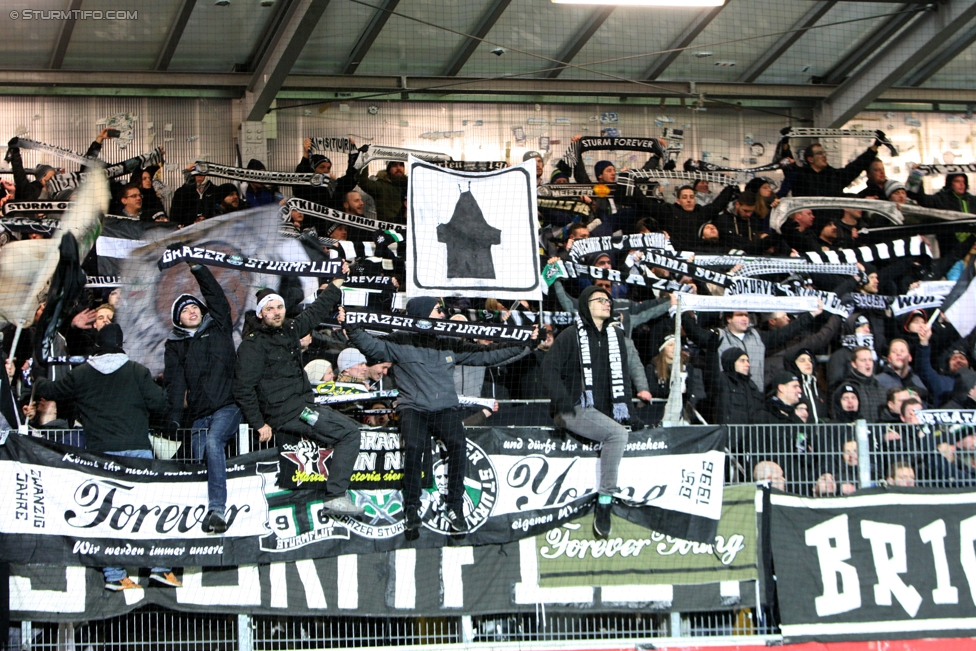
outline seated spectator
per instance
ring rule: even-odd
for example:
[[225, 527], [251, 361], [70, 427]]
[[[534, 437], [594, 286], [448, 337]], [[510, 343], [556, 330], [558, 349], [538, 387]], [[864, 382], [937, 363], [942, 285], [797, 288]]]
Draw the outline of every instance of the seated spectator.
[[362, 385], [365, 391], [367, 388], [367, 371], [366, 358], [357, 348], [347, 348], [340, 352], [337, 361], [337, 368], [339, 373], [336, 379], [337, 382], [351, 384]]
[[324, 382], [331, 382], [335, 380], [335, 376], [332, 365], [328, 360], [322, 359], [315, 359], [305, 364], [304, 369], [310, 383], [313, 387]]

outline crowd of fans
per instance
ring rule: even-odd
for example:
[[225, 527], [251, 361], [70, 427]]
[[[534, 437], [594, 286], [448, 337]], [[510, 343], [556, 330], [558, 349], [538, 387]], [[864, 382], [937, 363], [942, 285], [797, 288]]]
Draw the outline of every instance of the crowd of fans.
[[[572, 364], [551, 360], [561, 335], [578, 327], [567, 314], [580, 313], [590, 328], [605, 296], [610, 300], [608, 322], [620, 325], [628, 395], [644, 403], [663, 400], [680, 390], [685, 422], [785, 426], [788, 437], [732, 437], [729, 450], [749, 462], [744, 474], [778, 484], [803, 480], [816, 495], [846, 493], [857, 488], [857, 441], [850, 433], [825, 437], [804, 432], [803, 424], [867, 422], [916, 426], [916, 440], [906, 441], [901, 427], [872, 441], [872, 453], [913, 451], [885, 467], [892, 483], [907, 485], [917, 478], [975, 482], [974, 439], [965, 428], [945, 431], [917, 425], [920, 408], [976, 409], [976, 333], [962, 337], [944, 317], [921, 309], [896, 318], [887, 308], [856, 309], [847, 317], [818, 310], [796, 316], [780, 312], [683, 313], [680, 344], [675, 339], [674, 292], [598, 278], [560, 278], [548, 291], [541, 309], [553, 313], [530, 348], [518, 354], [470, 356], [471, 363], [451, 365], [454, 394], [498, 401], [550, 399], [557, 422], [574, 431], [595, 425], [573, 423]], [[574, 241], [604, 235], [665, 232], [678, 252], [781, 257], [853, 247], [872, 241], [864, 233], [879, 217], [851, 209], [798, 211], [777, 230], [770, 228], [769, 216], [781, 197], [842, 196], [865, 173], [867, 186], [857, 196], [968, 213], [976, 209], [965, 174], [948, 174], [943, 190], [928, 195], [917, 173], [904, 183], [888, 178], [875, 144], [842, 167], [832, 167], [823, 146], [812, 142], [795, 161], [788, 149], [781, 183], [757, 176], [742, 188], [732, 182], [715, 195], [705, 180], [676, 188], [671, 202], [655, 184], [625, 192], [612, 161], [600, 160], [591, 166], [556, 161], [548, 178], [543, 155], [529, 151], [523, 160], [536, 160], [538, 183], [602, 184], [607, 192], [580, 195], [581, 210], [539, 207], [540, 265], [569, 261]], [[249, 207], [284, 203], [286, 193], [343, 212], [405, 225], [407, 179], [403, 162], [391, 161], [376, 175], [355, 168], [355, 151], [342, 174], [305, 139], [295, 171], [331, 176], [327, 185], [279, 188], [257, 183], [216, 183], [188, 165], [185, 184], [169, 195], [159, 182], [158, 168], [136, 169], [126, 185], [116, 184], [110, 214], [181, 227]], [[230, 386], [234, 363], [220, 293], [204, 268], [194, 267], [205, 300], [189, 297], [173, 310], [174, 333], [167, 344], [167, 407], [153, 422], [163, 432], [179, 427], [206, 428], [221, 409], [234, 411], [216, 443], [194, 442], [195, 459], [214, 457], [242, 418], [258, 429], [295, 420], [270, 408], [274, 401], [258, 389], [262, 361], [251, 367], [252, 394]], [[425, 363], [390, 344], [381, 345], [364, 333], [318, 323], [304, 322], [280, 354], [304, 368], [295, 405], [308, 405], [312, 385], [334, 393], [382, 391], [418, 381], [410, 364]], [[815, 274], [799, 279], [799, 284], [837, 294], [901, 295], [925, 281], [958, 279], [976, 253], [976, 235], [962, 229], [924, 236], [935, 256], [900, 257], [883, 263], [861, 264], [857, 275]], [[92, 437], [81, 408], [59, 393], [57, 403], [31, 385], [40, 364], [47, 379], [58, 382], [71, 365], [31, 361], [35, 333], [27, 329], [16, 352], [9, 350], [13, 326], [5, 330], [4, 418], [11, 425], [26, 417], [35, 428], [64, 428], [79, 419]], [[118, 291], [105, 287], [72, 314], [56, 338], [56, 350], [67, 356], [98, 357], [99, 334], [121, 308]], [[281, 228], [293, 235], [308, 234], [327, 254], [343, 241], [377, 241], [374, 233], [293, 210]], [[540, 309], [525, 302], [450, 298], [436, 303], [442, 318], [477, 318], [503, 322]], [[47, 185], [57, 170], [38, 164], [30, 181], [19, 150], [11, 146], [7, 156], [15, 175], [12, 183], [4, 179], [2, 201], [68, 199], [50, 194]], [[340, 410], [332, 421], [347, 431], [349, 415], [365, 427], [418, 426], [402, 419], [404, 404], [381, 398]], [[245, 321], [245, 342], [278, 319], [301, 318], [303, 300], [284, 284]], [[404, 283], [403, 242], [396, 253], [377, 245], [374, 256], [351, 260], [351, 274], [376, 272]], [[205, 350], [189, 376], [183, 366], [198, 327], [221, 329], [222, 351]], [[585, 265], [628, 275], [639, 250], [595, 253]], [[654, 272], [699, 294], [719, 294], [721, 288], [662, 268]], [[482, 424], [499, 408], [471, 407], [465, 424]], [[673, 169], [673, 163], [652, 155], [643, 169]], [[609, 417], [614, 401], [596, 399], [596, 408]], [[87, 153], [97, 155], [108, 132], [102, 132]], [[222, 496], [211, 494], [211, 511], [220, 514]], [[640, 426], [634, 413], [616, 420]], [[248, 170], [266, 169], [260, 161], [250, 160]], [[382, 310], [392, 304], [388, 295], [380, 295]], [[181, 364], [169, 367], [170, 349]], [[264, 313], [280, 304], [281, 315]], [[489, 342], [470, 343], [490, 351]], [[736, 267], [718, 269], [734, 276]]]

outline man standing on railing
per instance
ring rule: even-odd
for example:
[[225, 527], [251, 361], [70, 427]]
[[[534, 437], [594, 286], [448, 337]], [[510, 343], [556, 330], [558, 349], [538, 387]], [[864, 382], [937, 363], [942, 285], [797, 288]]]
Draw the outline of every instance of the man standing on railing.
[[164, 378], [170, 404], [170, 412], [167, 430], [172, 434], [181, 424], [192, 423], [191, 451], [194, 461], [207, 461], [208, 509], [202, 524], [204, 532], [220, 534], [228, 530], [224, 517], [227, 496], [225, 447], [238, 430], [242, 416], [233, 396], [233, 376], [236, 359], [231, 308], [220, 285], [206, 266], [191, 264], [190, 269], [199, 284], [204, 302], [189, 294], [181, 294], [172, 305], [172, 320], [174, 327], [165, 344], [165, 361]]
[[580, 295], [575, 328], [567, 328], [558, 336], [543, 363], [543, 372], [551, 404], [550, 410], [557, 424], [584, 438], [602, 442], [598, 495], [593, 527], [597, 537], [606, 538], [611, 534], [611, 514], [613, 494], [617, 492], [618, 469], [629, 435], [624, 423], [639, 427], [640, 423], [630, 412], [632, 398], [628, 374], [627, 353], [623, 331], [609, 324], [612, 300], [608, 291], [596, 286], [589, 286]]
[[[269, 290], [259, 291], [256, 314], [261, 323], [244, 338], [237, 352], [237, 363], [234, 384], [234, 396], [250, 426], [258, 431], [261, 443], [270, 441], [275, 429], [296, 436], [306, 437], [331, 446], [333, 453], [328, 465], [328, 478], [323, 509], [336, 514], [353, 515], [363, 513], [346, 496], [351, 474], [360, 449], [360, 432], [357, 422], [325, 406], [315, 404], [313, 392], [301, 363], [301, 339], [331, 315], [341, 300], [342, 277], [336, 277], [309, 307], [294, 319], [285, 318], [285, 299]], [[343, 263], [343, 274], [348, 274], [348, 263]]]
[[[399, 332], [383, 339], [374, 338], [357, 324], [347, 328], [350, 339], [367, 357], [392, 361], [399, 393], [397, 406], [404, 449], [404, 474], [402, 491], [406, 540], [417, 540], [422, 522], [420, 513], [424, 459], [430, 452], [430, 439], [433, 435], [443, 442], [447, 451], [446, 494], [443, 504], [447, 521], [455, 534], [469, 531], [464, 509], [465, 500], [464, 479], [467, 466], [466, 439], [454, 378], [455, 365], [490, 366], [504, 363], [528, 352], [524, 346], [501, 344], [485, 347], [470, 341], [421, 333]], [[432, 297], [414, 297], [407, 302], [407, 315], [422, 319], [443, 319], [444, 311], [439, 299]], [[538, 333], [536, 328], [531, 336], [534, 344]], [[344, 322], [345, 314], [340, 312], [340, 322]]]

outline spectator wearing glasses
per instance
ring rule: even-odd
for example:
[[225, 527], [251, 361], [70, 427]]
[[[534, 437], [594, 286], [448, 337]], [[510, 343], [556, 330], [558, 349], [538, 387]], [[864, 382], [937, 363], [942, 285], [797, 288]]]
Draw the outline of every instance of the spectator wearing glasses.
[[626, 348], [623, 331], [610, 324], [612, 300], [608, 291], [596, 286], [585, 288], [579, 298], [579, 307], [574, 326], [570, 326], [558, 336], [543, 363], [543, 373], [551, 403], [550, 410], [556, 424], [582, 437], [602, 443], [598, 497], [593, 526], [597, 537], [606, 538], [611, 534], [611, 514], [613, 494], [617, 491], [618, 468], [629, 436], [625, 423], [635, 426], [642, 424], [630, 411], [632, 399]]
[[[432, 435], [443, 442], [448, 456], [448, 478], [444, 514], [451, 529], [459, 534], [469, 530], [464, 507], [464, 474], [467, 463], [465, 433], [462, 423], [463, 411], [460, 407], [454, 381], [455, 365], [490, 366], [504, 363], [526, 351], [522, 345], [500, 344], [485, 346], [457, 338], [436, 336], [425, 332], [397, 332], [383, 339], [374, 338], [357, 324], [346, 327], [351, 341], [367, 358], [389, 360], [399, 392], [396, 410], [405, 449], [404, 477], [402, 490], [405, 516], [405, 535], [408, 540], [417, 540], [421, 524], [421, 472], [425, 466], [424, 457], [430, 453], [430, 439]], [[421, 319], [444, 319], [444, 310], [438, 298], [416, 297], [407, 302], [407, 315]], [[345, 323], [345, 312], [340, 310], [339, 322]], [[537, 337], [537, 328], [531, 336], [534, 341]]]

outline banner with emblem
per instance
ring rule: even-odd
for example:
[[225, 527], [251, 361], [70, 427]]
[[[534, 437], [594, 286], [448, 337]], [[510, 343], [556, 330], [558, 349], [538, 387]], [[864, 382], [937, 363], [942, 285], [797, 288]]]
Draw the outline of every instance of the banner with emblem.
[[[401, 491], [381, 486], [403, 472], [402, 455], [390, 433], [365, 429], [349, 495], [365, 511], [363, 516], [333, 516], [322, 507], [333, 455], [308, 440], [228, 459], [227, 533], [218, 537], [204, 533], [201, 526], [208, 504], [205, 466], [168, 461], [110, 457], [32, 437], [10, 434], [0, 449], [0, 490], [12, 498], [0, 502], [0, 561], [101, 567], [120, 563], [137, 566], [231, 566], [388, 551], [396, 549], [507, 543], [545, 532], [591, 513], [598, 483], [599, 445], [586, 440], [556, 436], [552, 430], [527, 429], [471, 429], [467, 444], [464, 513], [471, 533], [454, 536], [443, 511], [448, 472], [446, 453], [434, 447], [431, 487], [423, 493], [421, 512], [423, 527], [418, 541], [405, 541]], [[632, 433], [620, 468], [614, 515], [646, 528], [685, 539], [707, 542], [715, 537], [723, 503], [725, 427], [645, 429]], [[282, 472], [296, 489], [282, 488]], [[280, 454], [287, 453], [291, 463], [282, 463]]]
[[707, 545], [674, 538], [619, 520], [609, 541], [594, 540], [590, 515], [514, 545], [490, 545], [413, 549], [228, 568], [187, 566], [178, 571], [184, 586], [174, 589], [156, 584], [133, 569], [129, 572], [142, 588], [108, 594], [100, 568], [78, 566], [14, 565], [10, 568], [10, 611], [14, 621], [89, 621], [118, 616], [134, 609], [154, 605], [173, 611], [218, 614], [361, 617], [366, 616], [427, 616], [486, 615], [517, 612], [542, 606], [550, 612], [578, 613], [582, 608], [591, 613], [639, 609], [643, 614], [721, 610], [753, 606], [756, 602], [759, 560], [755, 485], [727, 486], [718, 533]]

